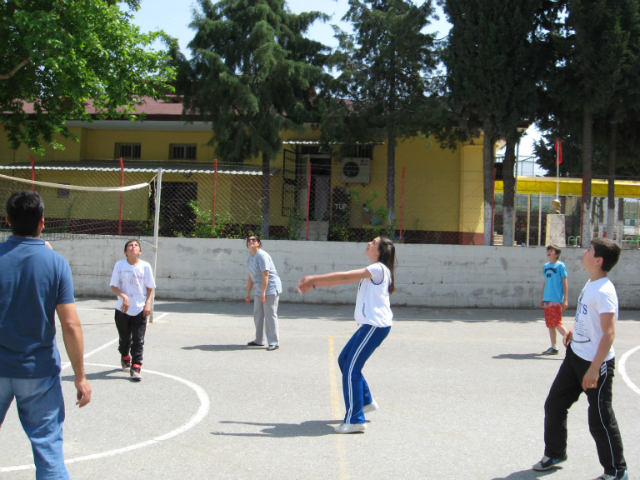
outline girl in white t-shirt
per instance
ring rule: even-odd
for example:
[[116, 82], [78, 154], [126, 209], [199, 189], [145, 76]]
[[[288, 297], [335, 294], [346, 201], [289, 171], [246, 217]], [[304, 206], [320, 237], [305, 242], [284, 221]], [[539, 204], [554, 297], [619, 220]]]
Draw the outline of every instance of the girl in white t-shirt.
[[389, 297], [395, 290], [394, 282], [395, 248], [391, 240], [385, 237], [378, 237], [367, 244], [365, 252], [371, 263], [367, 268], [355, 270], [308, 276], [299, 281], [298, 291], [302, 294], [316, 287], [326, 287], [359, 282], [354, 316], [359, 328], [347, 343], [338, 358], [343, 380], [343, 391], [346, 408], [344, 423], [333, 428], [336, 433], [351, 433], [364, 432], [366, 427], [364, 414], [378, 409], [378, 405], [371, 395], [368, 385], [361, 371], [365, 363], [374, 351], [388, 335], [392, 324], [393, 314], [390, 307]]

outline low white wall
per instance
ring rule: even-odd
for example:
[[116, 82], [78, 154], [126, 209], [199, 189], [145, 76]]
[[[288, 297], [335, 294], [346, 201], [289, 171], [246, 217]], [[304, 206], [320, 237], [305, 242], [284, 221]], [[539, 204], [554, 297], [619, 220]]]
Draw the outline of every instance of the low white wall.
[[[396, 294], [392, 295], [392, 304], [433, 307], [538, 308], [543, 281], [542, 267], [546, 260], [544, 248], [397, 244]], [[188, 300], [243, 300], [247, 277], [246, 261], [248, 253], [244, 240], [161, 238], [159, 242], [157, 273], [157, 298]], [[282, 302], [335, 303], [349, 304], [355, 302], [356, 286], [350, 285], [314, 290], [302, 297], [295, 291], [298, 280], [305, 275], [362, 268], [368, 264], [364, 243], [281, 241], [264, 240], [263, 247], [272, 257], [283, 283]], [[109, 239], [54, 241], [53, 248], [68, 259], [73, 272], [76, 296], [111, 296], [109, 281], [114, 263], [122, 258], [125, 241]], [[610, 276], [616, 286], [621, 308], [640, 309], [640, 293], [638, 275], [640, 271], [640, 250], [625, 250]], [[569, 304], [574, 309], [578, 296], [588, 277], [580, 265], [583, 249], [565, 248], [560, 259], [567, 265], [569, 276]], [[143, 238], [143, 259], [153, 264], [152, 239]]]

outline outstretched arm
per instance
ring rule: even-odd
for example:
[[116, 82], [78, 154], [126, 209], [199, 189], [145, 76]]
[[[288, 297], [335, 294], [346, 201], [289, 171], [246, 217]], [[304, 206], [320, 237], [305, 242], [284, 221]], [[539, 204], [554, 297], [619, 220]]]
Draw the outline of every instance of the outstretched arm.
[[61, 325], [65, 347], [73, 368], [75, 376], [75, 384], [77, 391], [77, 405], [82, 407], [88, 404], [91, 399], [91, 388], [86, 378], [84, 369], [83, 356], [83, 337], [81, 324], [77, 314], [76, 307], [74, 303], [56, 305], [56, 309]]
[[368, 269], [365, 268], [361, 269], [342, 272], [334, 272], [321, 275], [314, 275], [305, 277], [299, 281], [297, 289], [299, 293], [303, 294], [312, 289], [318, 287], [327, 287], [344, 284], [355, 283], [365, 278], [371, 278], [371, 274]]

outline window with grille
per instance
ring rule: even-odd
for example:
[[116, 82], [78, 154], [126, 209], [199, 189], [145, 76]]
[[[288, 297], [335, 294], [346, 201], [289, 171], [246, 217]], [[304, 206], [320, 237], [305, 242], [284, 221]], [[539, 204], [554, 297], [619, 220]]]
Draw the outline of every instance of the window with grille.
[[170, 159], [196, 160], [196, 144], [170, 144]]
[[115, 148], [116, 156], [117, 157], [127, 158], [132, 159], [141, 159], [141, 146], [139, 143], [135, 144], [131, 143], [132, 144], [117, 143]]

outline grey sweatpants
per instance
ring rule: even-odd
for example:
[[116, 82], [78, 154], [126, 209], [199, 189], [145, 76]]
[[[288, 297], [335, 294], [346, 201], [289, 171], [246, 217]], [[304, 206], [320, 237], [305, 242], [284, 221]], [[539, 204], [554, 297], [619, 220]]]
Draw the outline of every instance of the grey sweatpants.
[[260, 301], [260, 296], [254, 296], [254, 321], [256, 329], [256, 335], [255, 342], [259, 344], [265, 344], [265, 332], [268, 345], [279, 345], [278, 320], [277, 312], [279, 295], [267, 295], [264, 303]]

